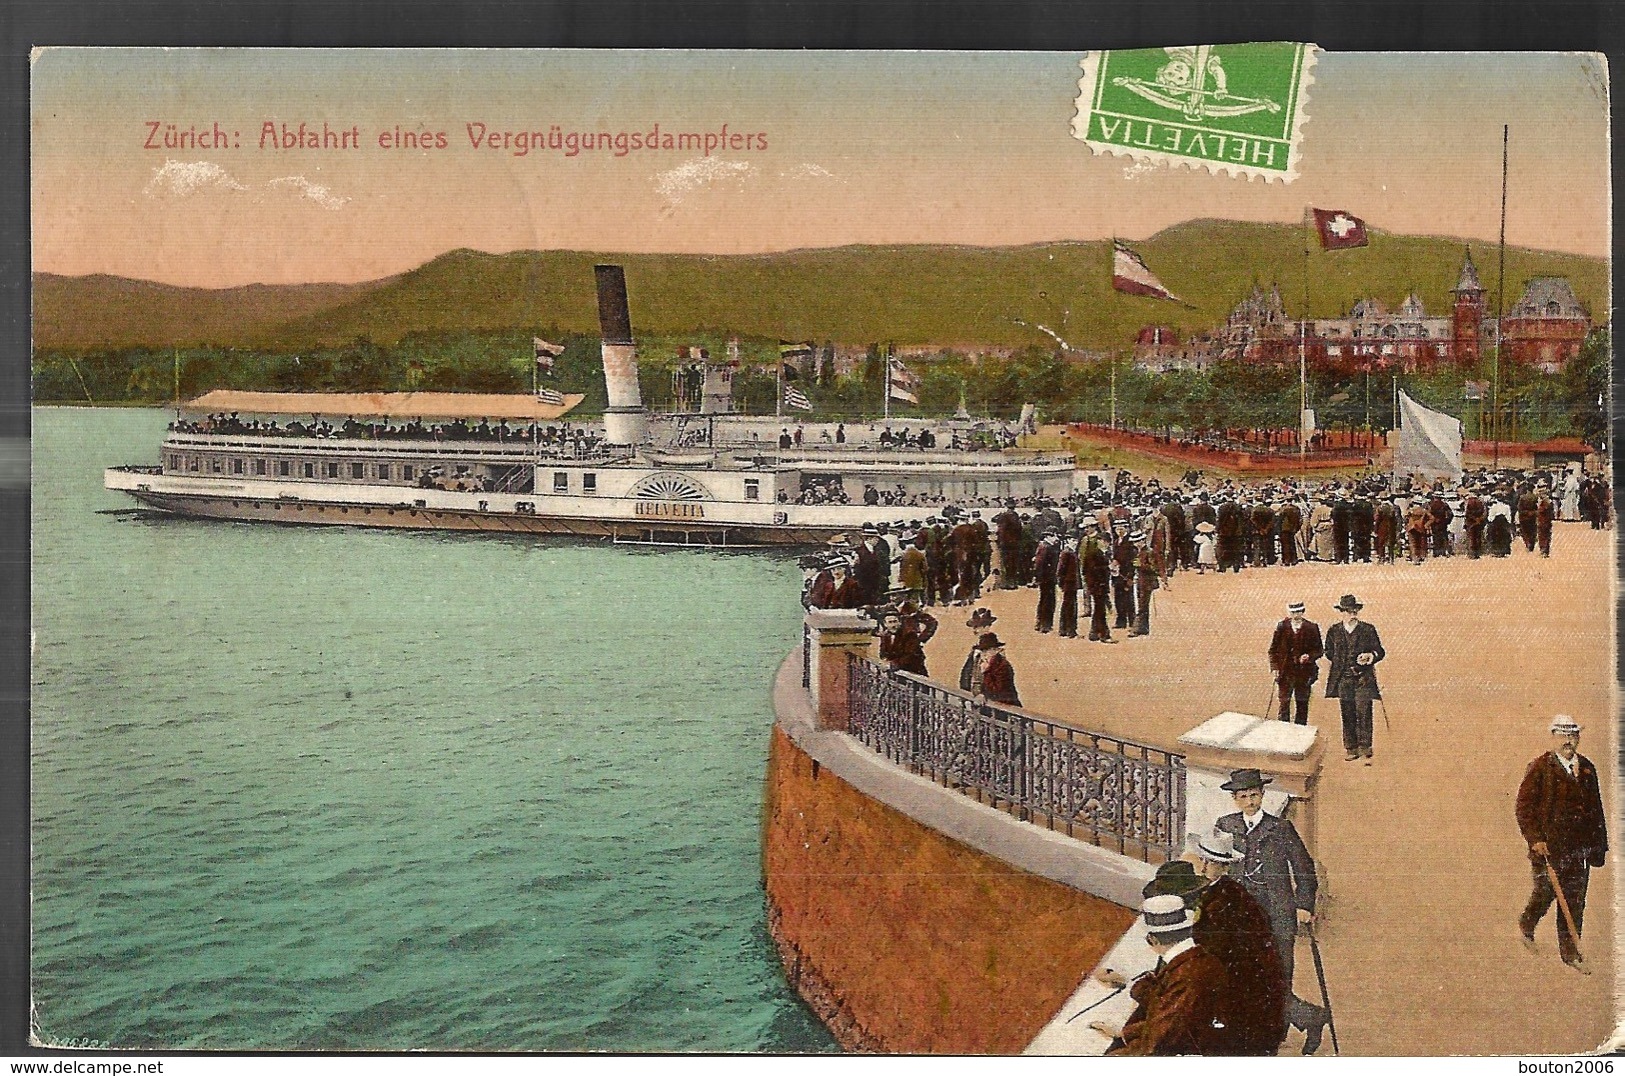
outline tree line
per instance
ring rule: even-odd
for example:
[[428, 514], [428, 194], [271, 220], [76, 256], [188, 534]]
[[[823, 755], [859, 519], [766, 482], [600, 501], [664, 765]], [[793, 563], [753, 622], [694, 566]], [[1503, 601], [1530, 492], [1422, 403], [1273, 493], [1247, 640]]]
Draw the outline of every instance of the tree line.
[[[561, 335], [554, 326], [529, 329], [411, 334], [390, 345], [360, 339], [338, 346], [288, 353], [232, 348], [36, 350], [31, 361], [36, 402], [163, 405], [217, 388], [297, 392], [424, 391], [523, 393], [537, 380], [543, 387], [586, 395], [578, 415], [596, 416], [606, 405], [597, 337]], [[1082, 359], [1037, 344], [1006, 355], [972, 355], [950, 350], [906, 360], [917, 379], [918, 406], [894, 401], [892, 415], [951, 416], [962, 403], [973, 416], [1013, 420], [1027, 403], [1035, 404], [1042, 421], [1108, 423], [1114, 414], [1120, 427], [1171, 433], [1296, 428], [1300, 400], [1297, 370], [1222, 360], [1207, 370], [1154, 374], [1135, 368], [1126, 353]], [[836, 349], [828, 340], [814, 345], [811, 355], [780, 363], [778, 340], [740, 339], [740, 365], [733, 382], [735, 411], [771, 415], [783, 385], [793, 385], [814, 404], [811, 412], [785, 410], [786, 418], [860, 421], [882, 415], [887, 349], [876, 343], [845, 375], [837, 372]], [[1557, 374], [1511, 363], [1501, 366], [1496, 395], [1501, 439], [1535, 440], [1568, 434], [1601, 446], [1607, 438], [1611, 353], [1610, 332], [1605, 325], [1588, 335], [1577, 359]], [[1386, 431], [1393, 426], [1393, 373], [1341, 375], [1311, 371], [1308, 397], [1321, 429]], [[1468, 438], [1487, 438], [1497, 426], [1491, 400], [1472, 398], [1467, 382], [1490, 382], [1494, 355], [1487, 355], [1477, 366], [1398, 375], [1397, 386], [1424, 405], [1461, 418]], [[672, 370], [690, 360], [678, 357], [679, 346], [704, 346], [714, 362], [726, 357], [728, 333], [704, 329], [680, 337], [647, 337], [639, 342], [640, 382], [646, 404], [660, 410], [673, 406]], [[535, 335], [565, 345], [551, 374], [535, 377], [532, 342]]]

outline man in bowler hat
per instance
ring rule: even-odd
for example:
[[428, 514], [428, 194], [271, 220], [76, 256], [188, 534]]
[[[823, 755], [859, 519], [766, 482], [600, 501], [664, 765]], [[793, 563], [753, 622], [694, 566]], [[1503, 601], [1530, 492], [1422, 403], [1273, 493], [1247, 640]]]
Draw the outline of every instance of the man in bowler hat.
[[1374, 666], [1386, 656], [1374, 626], [1360, 620], [1358, 613], [1364, 606], [1351, 594], [1344, 594], [1334, 609], [1343, 615], [1343, 622], [1328, 629], [1325, 634], [1325, 655], [1330, 662], [1325, 697], [1340, 699], [1345, 759], [1351, 761], [1363, 756], [1368, 766], [1373, 756], [1373, 701], [1381, 697]]
[[1232, 793], [1238, 812], [1219, 817], [1215, 825], [1216, 832], [1231, 835], [1241, 856], [1239, 882], [1263, 907], [1268, 916], [1281, 968], [1287, 1021], [1305, 1032], [1304, 1054], [1317, 1052], [1327, 1019], [1327, 1011], [1292, 994], [1296, 939], [1299, 928], [1313, 923], [1318, 883], [1313, 861], [1292, 822], [1263, 811], [1264, 786], [1271, 781], [1255, 769], [1237, 769], [1221, 788]]
[[1582, 929], [1590, 869], [1604, 866], [1608, 847], [1606, 820], [1595, 764], [1577, 752], [1582, 727], [1567, 715], [1557, 715], [1549, 727], [1554, 747], [1531, 762], [1517, 792], [1516, 819], [1527, 844], [1534, 888], [1518, 923], [1525, 947], [1535, 951], [1534, 931], [1557, 897], [1550, 879], [1554, 873], [1573, 920], [1573, 932], [1565, 916], [1558, 914], [1556, 925], [1560, 954], [1565, 963], [1583, 974], [1589, 974], [1578, 947], [1578, 934]]

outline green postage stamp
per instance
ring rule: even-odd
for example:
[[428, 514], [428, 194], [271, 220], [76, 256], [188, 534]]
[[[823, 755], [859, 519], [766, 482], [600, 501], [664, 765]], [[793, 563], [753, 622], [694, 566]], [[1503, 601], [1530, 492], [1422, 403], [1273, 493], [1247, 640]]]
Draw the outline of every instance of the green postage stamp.
[[1096, 151], [1171, 164], [1180, 164], [1247, 177], [1262, 176], [1290, 182], [1297, 174], [1300, 135], [1316, 51], [1314, 45], [1287, 43], [1253, 43], [1089, 52], [1084, 58], [1073, 133]]

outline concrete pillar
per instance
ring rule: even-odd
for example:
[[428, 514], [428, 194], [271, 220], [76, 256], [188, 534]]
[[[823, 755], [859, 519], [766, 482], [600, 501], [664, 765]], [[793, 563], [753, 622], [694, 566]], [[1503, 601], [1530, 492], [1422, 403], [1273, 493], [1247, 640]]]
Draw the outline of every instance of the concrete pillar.
[[848, 730], [850, 710], [848, 700], [848, 654], [869, 655], [875, 645], [874, 622], [848, 610], [829, 610], [811, 609], [806, 616], [809, 693], [821, 728], [843, 731]]

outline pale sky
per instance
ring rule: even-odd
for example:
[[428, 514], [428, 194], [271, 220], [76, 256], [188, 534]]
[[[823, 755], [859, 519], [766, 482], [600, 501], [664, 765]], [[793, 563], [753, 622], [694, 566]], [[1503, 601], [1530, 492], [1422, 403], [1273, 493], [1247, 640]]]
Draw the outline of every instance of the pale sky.
[[[371, 279], [410, 269], [448, 250], [574, 249], [607, 252], [751, 253], [863, 243], [945, 243], [998, 246], [1064, 239], [1139, 238], [1192, 217], [1297, 222], [1307, 205], [1348, 210], [1381, 230], [1495, 242], [1499, 224], [1501, 124], [1511, 124], [1508, 243], [1606, 257], [1610, 235], [1607, 79], [1603, 58], [1560, 54], [1320, 54], [1309, 96], [1299, 179], [1291, 185], [1144, 166], [1094, 153], [1071, 135], [1079, 53], [928, 53], [57, 49], [38, 54], [32, 68], [33, 269], [66, 274], [106, 273], [204, 287]], [[663, 131], [756, 136], [707, 156], [691, 150], [561, 153], [472, 146], [470, 124], [500, 131]], [[260, 149], [262, 125], [303, 124], [358, 133], [359, 149]], [[165, 125], [226, 132], [226, 147], [162, 146]], [[378, 136], [396, 130], [445, 134], [445, 149], [380, 148]]]

